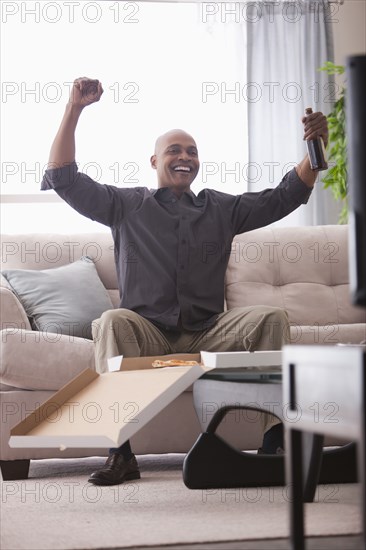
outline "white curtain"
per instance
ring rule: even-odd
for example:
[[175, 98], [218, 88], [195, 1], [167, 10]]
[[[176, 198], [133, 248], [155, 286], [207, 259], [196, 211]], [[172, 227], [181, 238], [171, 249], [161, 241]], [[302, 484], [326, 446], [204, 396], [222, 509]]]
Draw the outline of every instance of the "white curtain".
[[[251, 168], [250, 190], [254, 191], [274, 186], [290, 168], [300, 161], [306, 153], [306, 146], [303, 140], [303, 126], [300, 120], [307, 106], [328, 115], [337, 94], [334, 80], [325, 73], [317, 70], [324, 62], [333, 60], [333, 42], [331, 24], [331, 10], [327, 0], [298, 1], [256, 3], [246, 4], [247, 50], [247, 82], [249, 159]], [[321, 180], [321, 172], [309, 202], [275, 225], [289, 226], [337, 223], [339, 208], [328, 190], [324, 190]]]

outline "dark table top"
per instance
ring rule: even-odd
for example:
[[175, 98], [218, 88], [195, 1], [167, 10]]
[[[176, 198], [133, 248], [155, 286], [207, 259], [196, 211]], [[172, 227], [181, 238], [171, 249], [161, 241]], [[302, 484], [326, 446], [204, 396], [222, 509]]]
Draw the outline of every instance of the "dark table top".
[[278, 365], [277, 367], [249, 368], [236, 368], [214, 369], [204, 374], [199, 380], [213, 380], [230, 382], [253, 383], [282, 383], [282, 368]]

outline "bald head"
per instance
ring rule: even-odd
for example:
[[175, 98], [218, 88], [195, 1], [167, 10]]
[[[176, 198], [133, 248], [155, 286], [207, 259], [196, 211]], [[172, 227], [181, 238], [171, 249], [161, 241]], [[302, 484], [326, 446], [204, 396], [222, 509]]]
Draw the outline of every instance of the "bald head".
[[179, 129], [172, 129], [163, 134], [156, 139], [154, 152], [156, 156], [158, 154], [166, 147], [167, 144], [171, 143], [171, 139], [177, 138], [178, 140], [183, 137], [187, 139], [191, 140], [192, 144], [196, 145], [195, 141], [192, 136], [183, 130]]

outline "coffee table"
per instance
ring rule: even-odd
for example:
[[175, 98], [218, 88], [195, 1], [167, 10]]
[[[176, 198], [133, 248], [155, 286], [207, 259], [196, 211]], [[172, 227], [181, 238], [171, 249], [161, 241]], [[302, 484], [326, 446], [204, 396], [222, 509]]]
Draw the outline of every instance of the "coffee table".
[[[263, 412], [269, 412], [284, 422], [287, 412], [287, 406], [283, 404], [282, 367], [277, 366], [257, 369], [216, 369], [207, 373], [194, 383], [193, 390], [194, 405], [202, 431], [196, 442], [186, 456], [183, 465], [183, 481], [188, 488], [195, 489], [285, 485], [285, 467], [283, 455], [267, 455], [245, 452], [234, 448], [215, 433], [218, 427], [228, 412], [237, 409], [247, 409]], [[336, 450], [324, 450], [321, 483], [348, 482], [355, 482], [355, 446], [351, 444]], [[207, 406], [216, 409], [213, 415], [207, 414]]]
[[[269, 485], [281, 485], [284, 481], [284, 464], [283, 457], [279, 455], [268, 456], [242, 452], [234, 448], [215, 433], [217, 428], [228, 412], [237, 409], [248, 409], [272, 412], [281, 419], [282, 387], [280, 370], [276, 372], [272, 370], [249, 373], [245, 370], [236, 369], [232, 370], [227, 369], [219, 371], [214, 370], [206, 374], [194, 383], [193, 390], [194, 404], [203, 432], [185, 458], [183, 466], [183, 480], [186, 486], [191, 489], [204, 489], [226, 487]], [[215, 404], [216, 411], [209, 422], [205, 409], [207, 405], [211, 406]]]

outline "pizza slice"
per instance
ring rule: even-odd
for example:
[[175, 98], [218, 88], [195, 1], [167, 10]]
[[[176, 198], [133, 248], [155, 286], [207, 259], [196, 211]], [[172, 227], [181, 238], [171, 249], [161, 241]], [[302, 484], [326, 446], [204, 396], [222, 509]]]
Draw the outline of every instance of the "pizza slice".
[[193, 366], [201, 364], [196, 361], [186, 361], [177, 359], [173, 359], [165, 361], [161, 360], [154, 360], [151, 365], [155, 368], [171, 367], [176, 366]]

